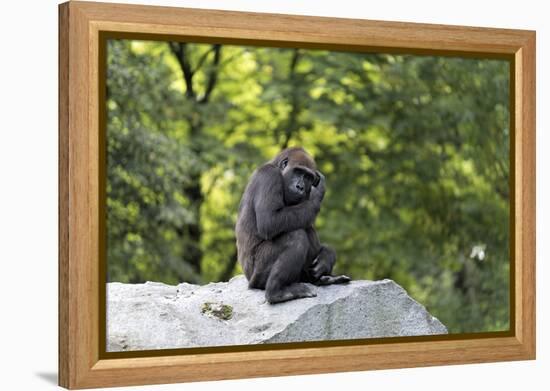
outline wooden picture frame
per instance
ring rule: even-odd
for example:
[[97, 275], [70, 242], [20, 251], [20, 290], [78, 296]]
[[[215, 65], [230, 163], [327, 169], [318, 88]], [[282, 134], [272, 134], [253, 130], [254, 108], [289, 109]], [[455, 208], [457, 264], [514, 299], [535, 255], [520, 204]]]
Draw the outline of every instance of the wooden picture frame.
[[[59, 6], [59, 384], [69, 389], [302, 374], [531, 359], [535, 359], [535, 32], [531, 31], [266, 14], [70, 1]], [[101, 39], [105, 32], [136, 37], [161, 36], [179, 40], [277, 46], [340, 49], [359, 51], [492, 57], [510, 60], [511, 67], [511, 164], [511, 186], [513, 197], [510, 205], [511, 225], [511, 315], [509, 332], [480, 334], [469, 336], [452, 335], [441, 338], [403, 338], [369, 343], [322, 346], [318, 344], [271, 348], [267, 344], [253, 351], [211, 351], [143, 357], [106, 357], [100, 346], [105, 339], [101, 313], [105, 300], [104, 277], [98, 261], [103, 240], [101, 235], [103, 210], [100, 198], [105, 195], [102, 174], [105, 165], [100, 124], [104, 114], [99, 104], [99, 93], [103, 75], [99, 64], [103, 57]]]

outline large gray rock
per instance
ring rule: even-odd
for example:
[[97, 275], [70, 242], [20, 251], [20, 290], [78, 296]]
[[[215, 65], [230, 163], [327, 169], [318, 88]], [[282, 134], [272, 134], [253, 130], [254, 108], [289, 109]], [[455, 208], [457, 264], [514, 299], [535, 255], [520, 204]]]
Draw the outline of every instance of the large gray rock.
[[246, 279], [239, 275], [226, 283], [213, 283], [203, 286], [184, 283], [174, 286], [151, 282], [140, 284], [109, 283], [107, 289], [107, 351], [124, 351], [195, 347], [331, 340], [439, 334], [447, 334], [447, 329], [440, 321], [428, 313], [424, 307], [408, 296], [405, 290], [391, 280], [373, 281], [353, 281], [349, 284], [316, 287], [317, 297], [296, 300], [271, 306], [265, 301], [264, 291], [248, 289]]

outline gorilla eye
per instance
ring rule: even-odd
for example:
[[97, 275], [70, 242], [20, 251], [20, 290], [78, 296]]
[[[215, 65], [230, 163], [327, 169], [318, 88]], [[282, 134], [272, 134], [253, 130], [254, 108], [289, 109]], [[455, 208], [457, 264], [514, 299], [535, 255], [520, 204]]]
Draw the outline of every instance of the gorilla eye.
[[285, 158], [281, 163], [281, 165], [280, 163], [281, 169], [287, 168], [286, 167], [288, 164], [288, 158]]

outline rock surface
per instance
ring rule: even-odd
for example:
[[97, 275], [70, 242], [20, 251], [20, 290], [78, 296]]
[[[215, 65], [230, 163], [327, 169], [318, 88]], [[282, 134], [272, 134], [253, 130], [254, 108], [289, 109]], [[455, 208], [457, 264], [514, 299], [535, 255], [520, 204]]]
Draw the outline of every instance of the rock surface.
[[317, 297], [296, 300], [271, 306], [265, 301], [264, 291], [248, 289], [245, 276], [238, 276], [226, 283], [213, 283], [201, 286], [184, 283], [174, 286], [151, 282], [140, 284], [109, 283], [107, 289], [107, 351], [125, 351], [214, 346], [331, 340], [441, 334], [446, 334], [447, 330], [441, 322], [427, 312], [425, 308], [408, 296], [405, 290], [391, 280], [371, 281], [353, 281], [349, 284], [316, 287]]

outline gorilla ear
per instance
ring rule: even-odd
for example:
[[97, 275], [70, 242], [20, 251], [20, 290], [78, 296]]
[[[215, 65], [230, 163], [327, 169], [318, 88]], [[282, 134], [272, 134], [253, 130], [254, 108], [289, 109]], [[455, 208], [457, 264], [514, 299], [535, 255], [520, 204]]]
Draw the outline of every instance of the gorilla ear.
[[320, 176], [318, 172], [316, 172], [315, 175], [315, 177], [312, 185], [313, 187], [317, 187], [320, 182]]
[[288, 164], [288, 158], [283, 159], [280, 163], [279, 166], [281, 170], [284, 170]]

